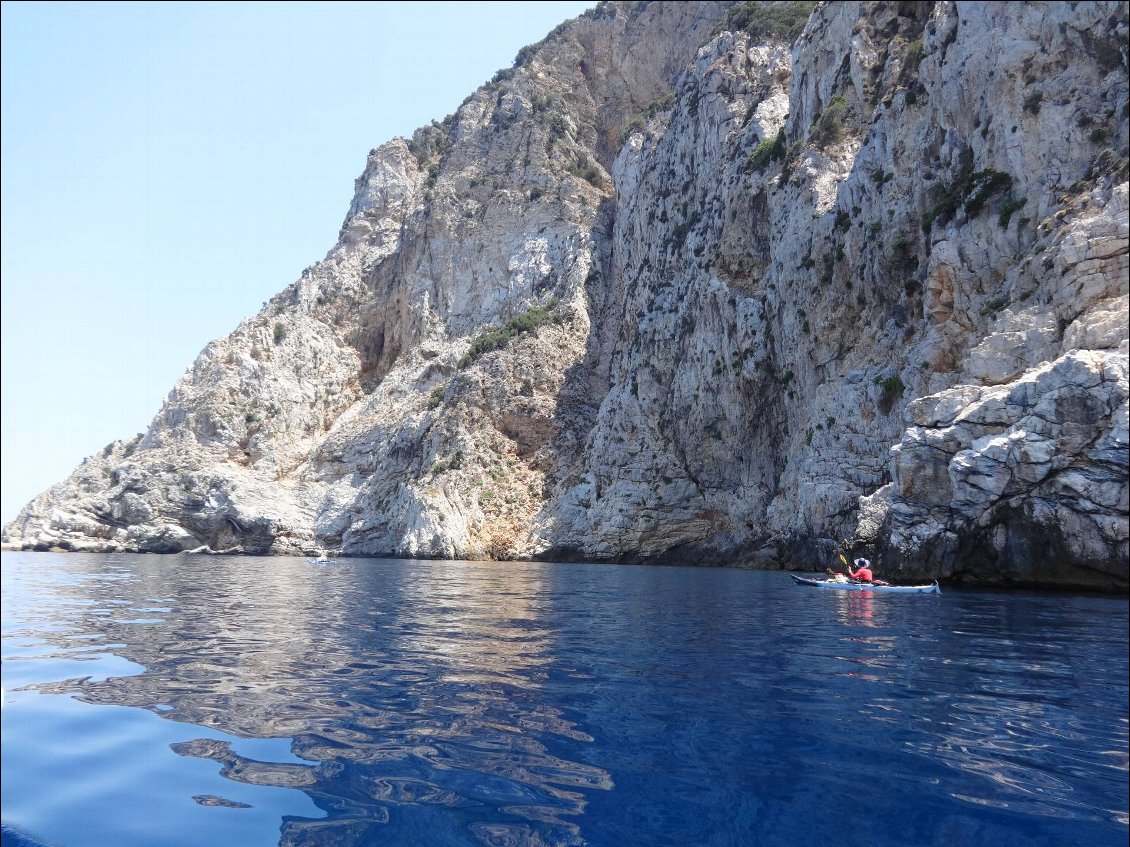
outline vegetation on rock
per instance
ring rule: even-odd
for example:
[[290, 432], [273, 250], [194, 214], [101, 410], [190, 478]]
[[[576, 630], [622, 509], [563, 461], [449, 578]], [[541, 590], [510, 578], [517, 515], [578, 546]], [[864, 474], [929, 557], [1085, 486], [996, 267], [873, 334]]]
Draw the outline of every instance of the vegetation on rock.
[[557, 310], [557, 300], [550, 300], [545, 307], [536, 305], [509, 320], [505, 325], [500, 328], [483, 332], [473, 340], [468, 350], [459, 361], [459, 368], [467, 367], [485, 354], [505, 347], [511, 340], [520, 335], [534, 331], [543, 326], [550, 324], [561, 324], [566, 320], [565, 315]]
[[725, 30], [746, 32], [755, 39], [772, 39], [792, 43], [800, 35], [817, 3], [813, 2], [783, 2], [767, 3], [756, 0], [749, 0], [745, 2], [739, 2], [728, 11], [721, 28]]

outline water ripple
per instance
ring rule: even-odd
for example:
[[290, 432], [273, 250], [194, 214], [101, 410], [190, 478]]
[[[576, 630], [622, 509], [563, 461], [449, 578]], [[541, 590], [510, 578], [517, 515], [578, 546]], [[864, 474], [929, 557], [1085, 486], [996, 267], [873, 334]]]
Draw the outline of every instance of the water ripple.
[[[944, 843], [993, 845], [1125, 844], [1127, 832], [1126, 602], [1117, 600], [951, 591], [940, 597], [803, 591], [779, 574], [705, 570], [361, 560], [313, 569], [304, 560], [207, 557], [4, 556], [4, 771], [21, 777], [4, 795], [4, 820], [61, 844], [153, 844], [114, 825], [143, 798], [169, 816], [161, 844], [193, 844], [210, 826], [240, 844], [619, 845], [686, 844], [894, 845]], [[94, 836], [64, 826], [59, 808], [79, 809]], [[151, 761], [162, 761], [160, 778], [138, 783]], [[866, 806], [849, 802], [856, 790], [867, 792]], [[180, 734], [155, 733], [153, 721]], [[87, 720], [101, 715], [92, 738]]]

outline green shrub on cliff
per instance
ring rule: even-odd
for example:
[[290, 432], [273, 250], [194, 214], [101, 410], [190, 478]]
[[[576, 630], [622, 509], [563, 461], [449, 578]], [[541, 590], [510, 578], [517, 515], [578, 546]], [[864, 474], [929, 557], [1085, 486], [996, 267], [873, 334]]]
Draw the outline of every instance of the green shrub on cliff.
[[657, 114], [671, 107], [674, 102], [674, 95], [673, 93], [652, 102], [635, 115], [621, 131], [620, 135], [625, 138], [635, 132], [642, 131], [648, 122]]
[[446, 390], [446, 385], [441, 385], [436, 387], [435, 387], [428, 397], [427, 408], [431, 410], [439, 407], [443, 402]]
[[720, 29], [736, 32], [745, 31], [754, 39], [763, 40], [772, 39], [792, 43], [802, 32], [812, 11], [817, 4], [813, 2], [784, 2], [766, 3], [753, 0], [749, 2], [739, 2], [729, 10]]
[[773, 161], [785, 157], [785, 140], [784, 131], [780, 130], [775, 136], [765, 138], [754, 147], [747, 159], [746, 166], [747, 170], [761, 171]]
[[[1010, 174], [989, 169], [973, 172], [970, 166], [963, 168], [955, 182], [951, 185], [939, 183], [932, 187], [936, 203], [926, 214], [923, 221], [923, 229], [928, 232], [936, 221], [945, 222], [951, 218], [959, 207], [963, 206], [968, 217], [976, 217], [983, 209], [990, 198], [1011, 188], [1013, 180]], [[1001, 226], [1007, 226], [1007, 217], [1005, 217]], [[1008, 214], [1012, 214], [1014, 207]]]
[[842, 95], [835, 95], [830, 100], [827, 105], [815, 118], [810, 138], [813, 144], [820, 148], [840, 143], [844, 136], [844, 124], [848, 111], [848, 106]]
[[902, 65], [899, 76], [899, 84], [906, 86], [912, 84], [917, 78], [920, 64], [924, 55], [924, 39], [920, 38], [907, 43], [902, 60]]
[[998, 223], [1003, 228], [1007, 228], [1013, 214], [1024, 207], [1025, 203], [1025, 199], [1010, 199], [1001, 204], [998, 215]]
[[883, 390], [878, 402], [879, 410], [885, 415], [889, 414], [895, 404], [903, 395], [906, 387], [900, 375], [896, 373], [885, 377], [876, 377], [873, 382]]
[[505, 347], [511, 340], [519, 335], [534, 331], [543, 326], [551, 323], [560, 324], [564, 322], [565, 316], [556, 310], [557, 302], [554, 298], [545, 307], [536, 305], [524, 312], [512, 318], [501, 328], [484, 332], [475, 338], [467, 352], [459, 361], [459, 368], [468, 366], [485, 354]]

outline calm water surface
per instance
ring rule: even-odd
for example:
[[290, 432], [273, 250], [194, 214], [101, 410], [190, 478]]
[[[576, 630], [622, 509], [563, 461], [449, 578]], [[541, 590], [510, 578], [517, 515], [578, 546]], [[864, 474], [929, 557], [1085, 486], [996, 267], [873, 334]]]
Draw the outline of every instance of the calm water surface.
[[140, 847], [175, 845], [961, 845], [1126, 845], [1128, 834], [1127, 602], [1125, 598], [949, 591], [940, 596], [843, 593], [796, 587], [785, 573], [615, 566], [355, 560], [313, 566], [304, 559], [4, 553], [3, 558], [3, 843]]

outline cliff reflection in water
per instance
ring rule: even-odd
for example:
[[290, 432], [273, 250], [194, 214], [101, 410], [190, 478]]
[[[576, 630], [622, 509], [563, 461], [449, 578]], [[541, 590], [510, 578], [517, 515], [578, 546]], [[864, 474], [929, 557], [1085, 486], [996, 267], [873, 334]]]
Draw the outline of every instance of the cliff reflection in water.
[[[498, 563], [469, 569], [462, 563], [387, 562], [375, 567], [312, 566], [302, 559], [100, 557], [113, 600], [72, 608], [73, 626], [145, 668], [140, 674], [100, 680], [80, 679], [39, 686], [46, 691], [76, 691], [85, 702], [140, 707], [181, 722], [211, 727], [242, 737], [291, 737], [293, 753], [311, 764], [258, 762], [239, 756], [227, 743], [208, 738], [173, 746], [177, 753], [219, 761], [224, 776], [250, 784], [300, 788], [330, 814], [326, 820], [286, 819], [281, 844], [358, 844], [372, 839], [393, 810], [411, 808], [413, 818], [397, 821], [401, 836], [417, 827], [422, 844], [442, 813], [449, 828], [457, 821], [489, 843], [524, 843], [533, 833], [526, 821], [565, 844], [582, 841], [570, 818], [584, 812], [584, 790], [612, 787], [604, 770], [557, 756], [546, 747], [554, 739], [583, 744], [592, 740], [540, 698], [554, 636], [538, 622], [543, 589], [539, 567], [526, 565], [518, 572]], [[62, 600], [90, 598], [89, 579], [70, 587], [52, 586]], [[484, 809], [494, 809], [495, 820], [483, 820]]]

